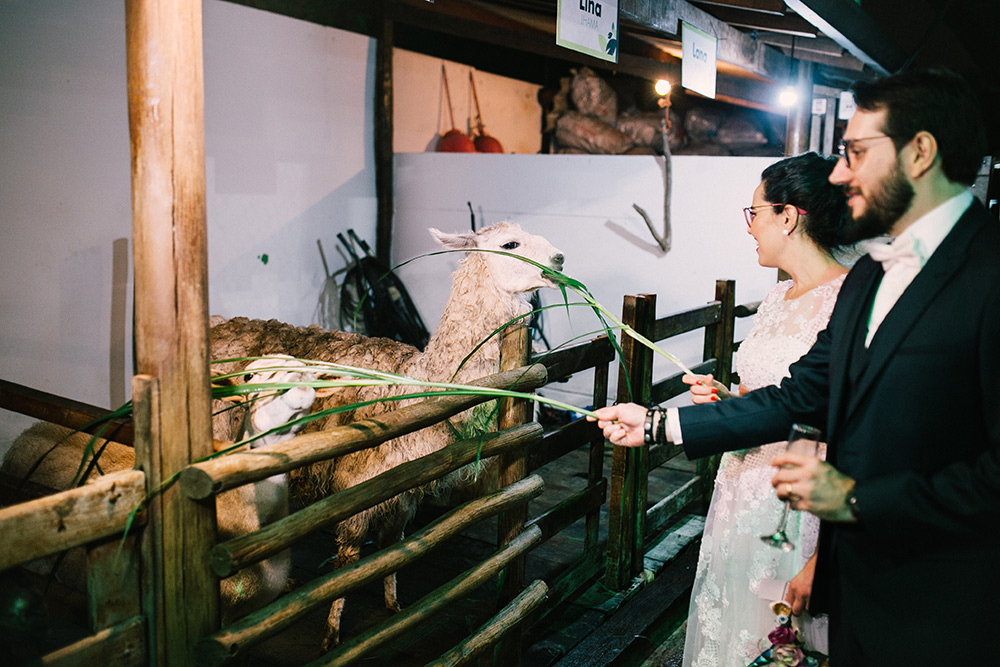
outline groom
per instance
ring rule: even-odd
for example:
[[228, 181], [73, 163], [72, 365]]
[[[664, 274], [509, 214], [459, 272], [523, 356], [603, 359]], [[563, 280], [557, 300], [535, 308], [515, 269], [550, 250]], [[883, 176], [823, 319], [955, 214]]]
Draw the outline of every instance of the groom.
[[[765, 387], [738, 399], [677, 409], [668, 415], [668, 440], [683, 445], [691, 458], [783, 440], [794, 421], [825, 427], [829, 462], [789, 453], [775, 458], [776, 473], [773, 483], [780, 497], [823, 518], [811, 609], [831, 614], [831, 660], [846, 667], [871, 665], [974, 664], [993, 652], [996, 602], [1000, 589], [1000, 226], [969, 193], [985, 150], [985, 133], [975, 97], [965, 82], [951, 73], [911, 72], [854, 86], [858, 110], [845, 129], [840, 161], [829, 179], [844, 186], [850, 211], [849, 240], [892, 234], [896, 239], [859, 260], [845, 280], [828, 327], [779, 387]], [[605, 433], [614, 444], [642, 445], [645, 410], [625, 404], [598, 410]]]

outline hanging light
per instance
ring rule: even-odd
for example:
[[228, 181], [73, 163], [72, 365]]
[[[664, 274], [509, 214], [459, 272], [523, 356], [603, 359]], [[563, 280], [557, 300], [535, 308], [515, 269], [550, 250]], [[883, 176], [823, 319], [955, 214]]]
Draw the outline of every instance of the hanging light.
[[672, 87], [671, 83], [665, 79], [660, 79], [656, 81], [654, 88], [655, 92], [660, 96], [664, 96], [669, 95]]
[[779, 93], [778, 102], [781, 106], [788, 108], [795, 106], [798, 102], [799, 98], [798, 90], [793, 86], [788, 86]]

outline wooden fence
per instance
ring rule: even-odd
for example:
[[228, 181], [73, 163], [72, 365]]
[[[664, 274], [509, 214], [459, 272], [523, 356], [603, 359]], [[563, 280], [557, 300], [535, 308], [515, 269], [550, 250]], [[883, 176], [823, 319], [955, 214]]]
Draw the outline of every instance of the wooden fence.
[[[265, 607], [201, 638], [191, 652], [199, 664], [221, 664], [241, 657], [318, 608], [425, 555], [476, 522], [499, 515], [496, 553], [400, 613], [350, 639], [312, 665], [346, 665], [361, 659], [502, 572], [496, 615], [432, 664], [465, 665], [493, 647], [497, 664], [518, 665], [523, 651], [521, 633], [526, 617], [541, 618], [602, 573], [608, 587], [620, 590], [641, 570], [645, 541], [688, 503], [711, 490], [705, 468], [676, 492], [647, 508], [646, 481], [649, 471], [675, 456], [677, 448], [615, 449], [613, 453], [607, 545], [600, 540], [601, 512], [609, 494], [604, 461], [606, 444], [595, 425], [581, 419], [547, 432], [531, 421], [524, 401], [503, 401], [498, 433], [447, 447], [319, 501], [257, 531], [215, 545], [203, 556], [220, 579], [293, 546], [306, 536], [406, 490], [427, 483], [481, 457], [498, 456], [501, 490], [463, 504], [399, 543], [307, 583]], [[127, 540], [121, 541], [131, 512], [153, 493], [148, 462], [137, 456], [137, 469], [105, 476], [97, 483], [1, 509], [0, 524], [7, 539], [0, 555], [0, 571], [80, 544], [88, 547], [91, 636], [45, 656], [42, 664], [175, 664], [157, 659], [155, 647], [165, 632], [161, 610], [173, 593], [158, 587], [155, 532], [141, 528], [160, 519], [151, 503], [133, 518]], [[167, 492], [181, 494], [187, 502], [202, 503], [222, 492], [303, 466], [369, 447], [438, 422], [488, 398], [440, 396], [383, 414], [380, 419], [298, 436], [276, 445], [188, 465]], [[482, 385], [530, 391], [580, 372], [593, 371], [592, 405], [607, 405], [609, 366], [616, 359], [613, 345], [605, 336], [529, 360], [527, 331], [519, 327], [504, 338], [504, 372], [481, 380]], [[733, 344], [734, 282], [719, 281], [713, 303], [656, 320], [654, 295], [626, 296], [624, 320], [654, 342], [704, 328], [704, 361], [693, 368], [728, 382]], [[586, 527], [578, 557], [550, 581], [525, 583], [524, 555], [582, 518]], [[687, 389], [676, 375], [653, 383], [650, 353], [626, 336], [621, 341], [627, 373], [620, 373], [618, 396], [628, 396], [627, 379], [632, 382], [630, 395], [643, 402], [660, 402]], [[541, 493], [544, 485], [537, 470], [585, 446], [587, 450], [586, 486], [532, 517], [527, 502]], [[3, 382], [0, 386], [0, 406], [76, 427], [100, 411]], [[133, 386], [135, 442], [156, 442], [157, 382], [138, 375]]]

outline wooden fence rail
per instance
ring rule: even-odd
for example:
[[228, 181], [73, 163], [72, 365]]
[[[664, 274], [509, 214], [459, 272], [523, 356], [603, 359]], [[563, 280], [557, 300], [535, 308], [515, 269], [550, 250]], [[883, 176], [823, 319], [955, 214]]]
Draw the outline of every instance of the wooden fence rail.
[[[399, 543], [315, 580], [198, 641], [194, 651], [199, 663], [216, 665], [247, 656], [252, 649], [318, 608], [427, 554], [470, 525], [498, 513], [509, 518], [498, 536], [496, 554], [379, 626], [355, 637], [313, 665], [347, 664], [361, 659], [500, 572], [509, 577], [496, 614], [466, 639], [431, 664], [454, 665], [470, 663], [499, 641], [498, 664], [517, 664], [521, 627], [530, 613], [542, 618], [603, 570], [606, 583], [629, 580], [641, 566], [644, 540], [670, 522], [679, 511], [706, 491], [705, 475], [698, 475], [647, 509], [645, 476], [680, 452], [678, 448], [657, 446], [613, 453], [610, 483], [604, 476], [606, 443], [594, 424], [579, 419], [547, 432], [533, 422], [450, 445], [320, 501], [258, 531], [215, 545], [208, 555], [213, 573], [221, 578], [288, 548], [311, 533], [481, 458], [500, 455], [510, 477], [502, 491], [468, 502]], [[201, 501], [229, 489], [378, 444], [432, 424], [491, 397], [432, 397], [363, 422], [297, 437], [270, 447], [233, 453], [189, 466], [181, 472], [176, 490], [190, 501]], [[0, 570], [75, 545], [119, 539], [130, 511], [143, 502], [145, 474], [135, 469], [111, 475], [85, 487], [0, 510], [0, 524], [15, 537], [0, 550]], [[721, 382], [728, 383], [733, 345], [733, 283], [719, 280], [715, 302], [656, 320], [654, 295], [628, 297], [624, 321], [654, 341], [701, 329], [705, 330], [704, 360], [692, 368], [697, 372], [714, 372]], [[531, 391], [574, 374], [593, 371], [592, 406], [607, 405], [609, 367], [616, 353], [608, 337], [600, 338], [532, 358], [533, 364], [479, 380], [481, 386]], [[159, 622], [146, 594], [145, 607], [124, 605], [121, 613], [105, 614], [91, 637], [49, 655], [42, 664], [73, 664], [84, 657], [111, 656], [106, 663], [141, 664], [148, 660], [142, 627]], [[523, 584], [523, 556], [582, 518], [587, 520], [580, 555], [550, 581]], [[623, 338], [627, 373], [620, 373], [618, 396], [656, 403], [688, 390], [678, 374], [653, 382], [650, 354]], [[544, 487], [536, 471], [588, 445], [586, 486], [532, 516], [526, 515], [527, 500], [538, 497]], [[0, 380], [0, 407], [19, 407], [75, 424], [85, 412], [41, 408], [47, 398]], [[137, 414], [143, 434], [155, 432], [156, 408], [141, 391]], [[600, 514], [610, 494], [608, 546], [599, 542]], [[512, 404], [507, 420], [516, 422], [519, 408]], [[136, 526], [156, 518], [140, 514]], [[107, 603], [114, 599], [106, 589], [101, 594]], [[128, 587], [122, 595], [139, 595]]]
[[242, 568], [281, 552], [316, 530], [335, 523], [397, 495], [404, 491], [429, 482], [474, 461], [479, 457], [486, 458], [529, 444], [540, 438], [542, 431], [538, 424], [531, 423], [520, 427], [459, 442], [415, 460], [406, 462], [364, 482], [329, 496], [258, 530], [216, 545], [211, 551], [212, 570], [220, 577], [230, 576]]
[[216, 665], [246, 653], [249, 649], [288, 627], [311, 611], [355, 589], [380, 578], [426, 555], [469, 526], [537, 496], [543, 490], [543, 482], [537, 475], [529, 477], [505, 489], [471, 501], [456, 509], [409, 536], [402, 542], [310, 582], [291, 593], [261, 609], [252, 613], [199, 642], [196, 651], [205, 665]]
[[0, 549], [0, 571], [46, 556], [123, 532], [131, 512], [141, 506], [145, 497], [144, 472], [136, 470], [126, 470], [107, 475], [90, 484], [5, 508], [0, 509], [0, 524], [3, 528], [3, 545]]
[[[386, 441], [431, 425], [490, 399], [480, 396], [450, 396], [426, 399], [373, 418], [319, 432], [303, 434], [277, 444], [228, 454], [211, 460], [191, 465], [180, 473], [181, 488], [188, 497], [200, 500], [241, 485], [261, 480], [309, 464], [338, 457], [349, 453], [376, 446]], [[528, 392], [546, 383], [546, 368], [537, 364], [482, 378], [470, 384], [478, 386]]]
[[541, 542], [541, 531], [536, 525], [524, 530], [484, 562], [460, 574], [452, 580], [376, 627], [371, 629], [352, 639], [317, 661], [311, 663], [306, 667], [340, 667], [350, 664], [363, 657], [379, 646], [425, 620], [431, 615], [467, 595], [490, 579], [496, 576], [514, 560], [523, 556]]

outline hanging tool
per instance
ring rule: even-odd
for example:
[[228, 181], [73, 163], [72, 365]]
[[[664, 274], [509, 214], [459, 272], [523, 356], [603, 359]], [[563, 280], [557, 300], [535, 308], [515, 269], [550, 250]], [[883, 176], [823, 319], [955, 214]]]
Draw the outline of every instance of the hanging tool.
[[476, 148], [472, 140], [467, 135], [456, 128], [446, 72], [444, 65], [442, 63], [442, 72], [443, 84], [446, 96], [452, 129], [441, 135], [438, 146], [438, 152], [475, 152]]
[[473, 75], [470, 70], [469, 77], [476, 109], [476, 118], [477, 134], [474, 139], [473, 143], [477, 152], [488, 153], [503, 153], [504, 151], [499, 141], [495, 138], [486, 134], [483, 122], [482, 123], [481, 112]]

